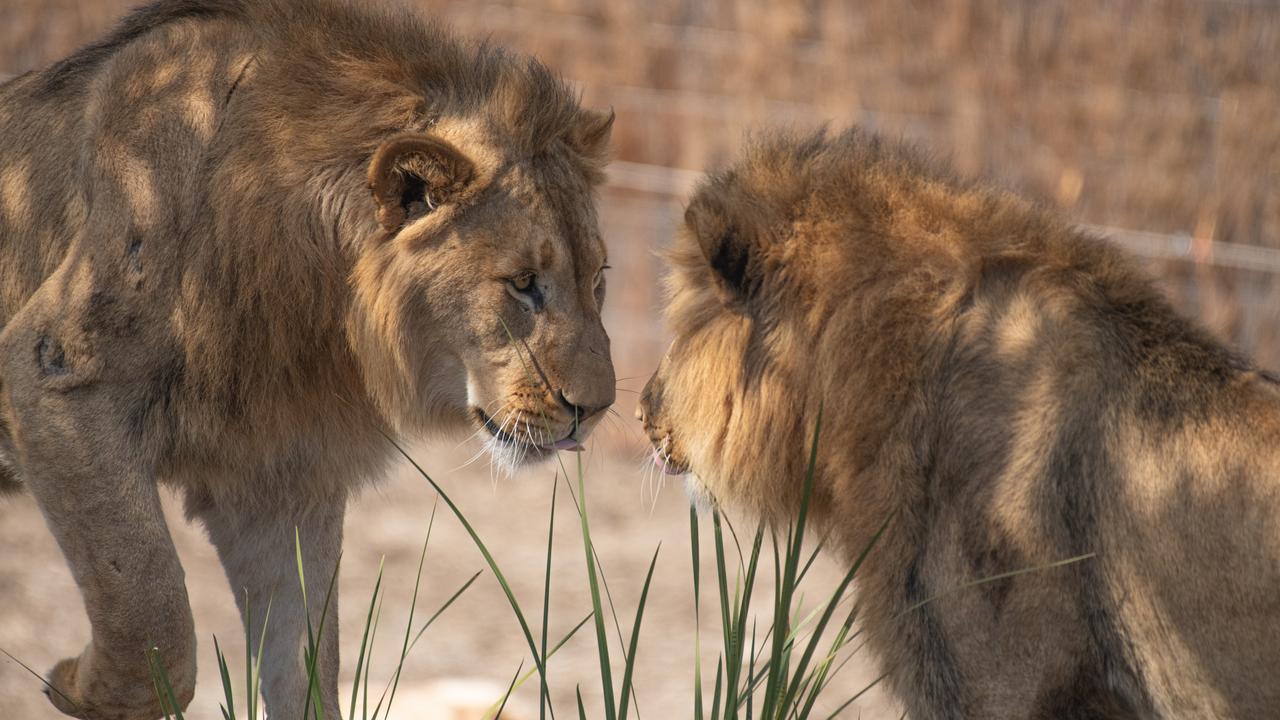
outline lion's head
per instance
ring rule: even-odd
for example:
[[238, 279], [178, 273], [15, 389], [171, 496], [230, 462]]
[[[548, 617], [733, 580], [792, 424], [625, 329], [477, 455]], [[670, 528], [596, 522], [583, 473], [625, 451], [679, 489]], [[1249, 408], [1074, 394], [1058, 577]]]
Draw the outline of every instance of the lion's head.
[[671, 474], [692, 474], [691, 490], [721, 502], [731, 500], [762, 506], [779, 488], [769, 488], [766, 477], [785, 477], [803, 445], [806, 426], [811, 428], [805, 374], [812, 346], [807, 260], [787, 226], [804, 185], [801, 165], [809, 153], [788, 143], [783, 147], [757, 148], [732, 170], [709, 177], [695, 192], [668, 256], [669, 262], [667, 320], [675, 339], [642, 394], [638, 413], [653, 444], [656, 462]]
[[[835, 136], [819, 133], [808, 136], [767, 135], [752, 143], [736, 165], [705, 180], [692, 197], [669, 256], [667, 320], [675, 340], [641, 396], [640, 412], [660, 463], [670, 472], [692, 474], [693, 491], [769, 513], [792, 508], [799, 497], [815, 429], [822, 414], [823, 463], [837, 453], [847, 468], [875, 461], [877, 445], [897, 417], [894, 412], [858, 413], [860, 407], [896, 408], [903, 400], [901, 389], [920, 365], [916, 354], [926, 339], [910, 335], [942, 304], [935, 299], [964, 274], [951, 268], [957, 249], [945, 208], [957, 207], [980, 216], [986, 206], [970, 198], [959, 202], [941, 192], [941, 179], [905, 147], [879, 142], [864, 133], [852, 131]], [[835, 492], [822, 477], [817, 478], [814, 493]]]
[[427, 128], [385, 137], [369, 163], [368, 175], [379, 231], [366, 240], [355, 269], [356, 321], [349, 325], [371, 392], [394, 423], [432, 430], [462, 423], [485, 439], [496, 457], [511, 467], [548, 456], [558, 449], [576, 449], [616, 398], [608, 337], [601, 321], [607, 259], [594, 208], [594, 187], [600, 179], [614, 114], [578, 108], [571, 93], [539, 67], [528, 65], [504, 93], [501, 82], [482, 110], [434, 120]]

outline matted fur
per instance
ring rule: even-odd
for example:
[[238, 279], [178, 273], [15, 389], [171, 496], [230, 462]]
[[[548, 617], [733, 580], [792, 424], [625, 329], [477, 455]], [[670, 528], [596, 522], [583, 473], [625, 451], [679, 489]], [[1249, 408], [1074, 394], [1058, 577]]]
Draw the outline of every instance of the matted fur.
[[[306, 689], [299, 651], [306, 625], [293, 561], [295, 530], [300, 535], [315, 625], [339, 553], [345, 499], [359, 483], [378, 474], [393, 452], [384, 434], [479, 433], [504, 463], [545, 456], [584, 437], [614, 398], [614, 377], [601, 318], [603, 248], [592, 199], [605, 162], [612, 114], [581, 109], [572, 90], [536, 61], [462, 40], [406, 12], [368, 3], [331, 0], [162, 0], [128, 16], [114, 33], [60, 63], [0, 85], [0, 434], [6, 487], [26, 486], [35, 494], [84, 594], [94, 640], [79, 658], [61, 662], [50, 675], [56, 706], [82, 718], [151, 718], [159, 714], [142, 649], [158, 647], [183, 702], [195, 683], [195, 640], [181, 570], [160, 511], [156, 482], [178, 486], [217, 547], [237, 598], [258, 627], [272, 601], [263, 672], [267, 707], [273, 717], [300, 717]], [[320, 639], [319, 686], [327, 717], [336, 717], [337, 624], [331, 616]]]
[[[825, 406], [812, 511], [819, 529], [848, 557], [860, 551], [887, 518], [893, 520], [859, 576], [861, 622], [911, 718], [1235, 718], [1272, 716], [1280, 706], [1280, 527], [1280, 385], [1176, 314], [1120, 251], [1026, 201], [955, 178], [902, 147], [853, 129], [841, 135], [770, 136], [752, 143], [738, 164], [705, 180], [694, 196], [672, 251], [668, 316], [676, 340], [642, 397], [642, 415], [655, 445], [673, 471], [691, 470], [694, 491], [779, 521], [794, 517], [818, 409]], [[1092, 553], [1091, 559], [971, 588], [916, 606], [965, 583]]]

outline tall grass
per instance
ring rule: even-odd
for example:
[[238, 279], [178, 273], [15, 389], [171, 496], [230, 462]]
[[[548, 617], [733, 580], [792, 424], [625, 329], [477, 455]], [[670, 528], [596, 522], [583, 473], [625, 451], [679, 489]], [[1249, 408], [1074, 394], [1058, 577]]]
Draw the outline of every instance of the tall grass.
[[[853, 579], [875, 543], [874, 538], [836, 588], [814, 608], [804, 608], [798, 591], [821, 548], [805, 549], [806, 528], [821, 426], [815, 428], [800, 515], [782, 534], [760, 525], [744, 549], [732, 525], [716, 510], [703, 519], [691, 508], [689, 527], [695, 619], [699, 630], [690, 640], [696, 656], [691, 714], [700, 720], [747, 718], [770, 720], [811, 719], [849, 656], [856, 612], [844, 609]], [[601, 708], [589, 708], [580, 687], [575, 687], [573, 715], [617, 720], [641, 716], [635, 684], [646, 607], [661, 548], [654, 549], [632, 616], [621, 621], [591, 531], [587, 486], [580, 453], [571, 473], [562, 465], [552, 488], [540, 613], [530, 612], [517, 596], [495, 555], [463, 510], [420, 464], [392, 438], [387, 438], [467, 532], [501, 589], [528, 648], [501, 697], [496, 697], [486, 717], [500, 719], [513, 692], [537, 674], [540, 718], [555, 718], [548, 663], [588, 622], [594, 627]], [[471, 587], [481, 573], [473, 574], [414, 634], [414, 616], [437, 510], [433, 507], [420, 557], [409, 615], [391, 675], [380, 692], [370, 693], [373, 644], [378, 632], [384, 590], [381, 564], [366, 611], [355, 667], [355, 683], [346, 706], [349, 720], [385, 720], [390, 717], [406, 659], [430, 626]], [[556, 642], [550, 643], [552, 566], [557, 500], [562, 481], [575, 509], [586, 573], [582, 579], [592, 600], [589, 612]], [[245, 683], [235, 688], [230, 667], [215, 636], [214, 642], [224, 699], [221, 709], [224, 720], [260, 720], [260, 655], [270, 615], [269, 606], [258, 638], [251, 637], [252, 608], [246, 610]], [[714, 590], [719, 609], [720, 643], [716, 649], [714, 682], [704, 686], [702, 638], [702, 527], [710, 524], [715, 571]], [[318, 647], [326, 622], [334, 622], [329, 607], [336, 580], [336, 569], [321, 604], [316, 628], [308, 621], [304, 658], [309, 690], [303, 720], [326, 720], [317, 682]], [[157, 694], [169, 718], [184, 718], [156, 649], [148, 654]], [[770, 556], [773, 563], [772, 605], [762, 617], [753, 611], [752, 599], [760, 582], [762, 558]], [[306, 548], [294, 538], [299, 583], [306, 588]], [[834, 717], [852, 702], [854, 695], [825, 717]], [[236, 697], [241, 696], [245, 715], [237, 715]], [[318, 601], [303, 594], [304, 608]], [[540, 617], [537, 633], [529, 618]]]
[[[888, 518], [836, 584], [809, 607], [803, 600], [802, 589], [822, 547], [805, 548], [821, 430], [820, 418], [814, 432], [798, 515], [786, 529], [758, 525], [744, 546], [734, 526], [716, 509], [706, 519], [690, 509], [691, 586], [696, 631], [689, 639], [695, 655], [690, 715], [697, 720], [800, 720], [837, 718], [881, 679], [841, 696], [834, 696], [835, 680], [858, 651], [857, 608], [850, 600], [853, 580], [893, 519]], [[635, 686], [645, 610], [661, 548], [655, 548], [625, 636], [591, 531], [586, 483], [579, 453], [574, 474], [558, 473], [551, 494], [539, 633], [535, 634], [527, 612], [492, 552], [460, 506], [398, 443], [389, 439], [464, 528], [500, 586], [528, 648], [528, 657], [520, 660], [503, 695], [494, 699], [485, 720], [500, 719], [513, 692], [538, 675], [540, 718], [556, 718], [548, 661], [590, 622], [594, 629], [601, 709], [589, 708], [580, 685], [574, 687], [574, 713], [578, 718], [640, 719], [640, 708]], [[407, 657], [425, 633], [475, 582], [482, 572], [475, 573], [413, 633], [419, 590], [436, 515], [433, 508], [420, 558], [408, 620], [394, 668], [380, 693], [370, 694], [371, 649], [378, 630], [384, 594], [381, 565], [369, 601], [356, 662], [355, 683], [348, 704], [348, 720], [388, 720]], [[554, 643], [550, 643], [552, 564], [558, 490], [563, 481], [576, 510], [585, 566], [591, 606], [589, 612]], [[252, 614], [246, 610], [244, 716], [236, 715], [236, 694], [229, 666], [215, 636], [215, 648], [225, 701], [221, 708], [224, 720], [259, 720], [261, 650], [271, 609], [269, 605], [257, 643], [250, 634]], [[336, 576], [335, 570], [314, 633], [309, 623], [304, 651], [310, 691], [304, 720], [325, 720], [316, 679], [317, 648], [327, 617]], [[715, 574], [711, 600], [718, 607], [719, 641], [714, 650], [703, 647], [703, 533], [709, 524]], [[155, 689], [168, 718], [183, 718], [157, 648], [148, 653]], [[947, 594], [984, 583], [1077, 562], [1092, 557], [1087, 555], [966, 583], [903, 611], [908, 613]], [[305, 548], [295, 539], [299, 581], [305, 587]], [[752, 605], [757, 591], [770, 593], [772, 602], [763, 614]], [[772, 585], [761, 585], [761, 565], [772, 561]], [[706, 661], [714, 659], [714, 675], [708, 675]], [[612, 618], [615, 633], [611, 636], [606, 618]]]
[[[721, 641], [709, 708], [705, 706], [700, 642], [695, 651], [693, 715], [697, 720], [716, 720], [745, 717], [772, 720], [813, 717], [835, 678], [850, 657], [857, 609], [847, 610], [834, 633], [827, 632], [833, 619], [849, 598], [852, 581], [889, 523], [888, 518], [843, 577], [836, 589], [805, 616], [799, 598], [800, 588], [821, 547], [806, 554], [804, 547], [821, 430], [821, 412], [816, 423], [798, 516], [779, 539], [776, 530], [758, 524], [747, 553], [742, 550], [736, 533], [717, 510], [712, 513], [713, 539], [717, 597], [720, 611]], [[773, 603], [763, 631], [751, 613], [752, 596], [758, 581], [761, 556], [767, 535], [774, 566]], [[690, 510], [690, 525], [696, 622], [701, 625], [700, 528], [695, 510]], [[739, 561], [735, 578], [730, 582], [724, 528], [727, 524], [734, 541]], [[827, 717], [834, 717], [870, 688], [875, 682], [854, 694]]]

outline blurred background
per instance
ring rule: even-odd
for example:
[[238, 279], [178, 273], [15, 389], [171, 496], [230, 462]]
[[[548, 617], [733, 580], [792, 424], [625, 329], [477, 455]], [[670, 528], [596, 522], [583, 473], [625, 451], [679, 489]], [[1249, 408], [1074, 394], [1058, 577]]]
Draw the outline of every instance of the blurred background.
[[[638, 686], [642, 717], [688, 717], [692, 684], [692, 623], [686, 502], [679, 487], [659, 491], [651, 473], [641, 469], [642, 440], [630, 417], [636, 395], [667, 342], [659, 318], [661, 264], [653, 252], [667, 242], [698, 172], [728, 163], [749, 128], [773, 123], [801, 128], [855, 124], [915, 142], [956, 166], [1058, 207], [1071, 219], [1096, 228], [1136, 254], [1180, 308], [1270, 369], [1280, 367], [1280, 4], [1272, 0], [629, 0], [519, 0], [508, 2], [421, 0], [416, 5], [462, 32], [532, 53], [580, 86], [586, 103], [616, 109], [615, 162], [603, 197], [602, 218], [613, 267], [607, 314], [620, 381], [619, 419], [587, 458], [599, 548], [624, 617], [629, 617], [653, 546], [665, 543], [641, 650]], [[30, 500], [0, 504], [0, 645], [41, 671], [78, 649], [88, 633], [77, 594]], [[418, 454], [468, 511], [527, 601], [538, 607], [552, 470], [494, 479], [483, 461], [458, 470], [475, 449], [446, 443], [422, 446]], [[342, 577], [344, 647], [357, 640], [378, 559], [385, 554], [392, 587], [383, 610], [386, 627], [402, 626], [433, 495], [403, 471], [354, 507]], [[449, 676], [480, 677], [504, 685], [523, 658], [523, 639], [492, 579], [486, 574], [417, 649], [405, 675], [424, 699], [429, 680]], [[48, 64], [101, 33], [133, 3], [128, 0], [0, 0], [0, 76]], [[203, 640], [214, 632], [234, 648], [237, 624], [229, 592], [201, 532], [173, 517]], [[452, 518], [440, 517], [432, 541], [425, 605], [441, 601], [482, 564]], [[582, 552], [571, 521], [558, 530], [554, 628], [570, 628], [586, 610]], [[594, 644], [584, 633], [551, 662], [552, 682], [561, 712], [571, 712], [575, 683], [595, 703]], [[26, 671], [0, 657], [0, 717], [51, 718]], [[217, 717], [212, 651], [202, 647], [203, 677], [195, 718]], [[893, 704], [875, 689], [846, 711], [847, 717], [897, 717]], [[851, 695], [876, 676], [869, 659], [851, 666], [837, 688]]]

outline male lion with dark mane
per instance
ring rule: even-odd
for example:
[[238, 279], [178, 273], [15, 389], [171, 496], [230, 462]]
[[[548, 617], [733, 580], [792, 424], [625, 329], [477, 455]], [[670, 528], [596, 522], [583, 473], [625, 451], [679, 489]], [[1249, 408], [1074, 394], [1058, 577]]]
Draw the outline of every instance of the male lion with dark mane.
[[[512, 464], [578, 446], [614, 399], [615, 381], [601, 311], [605, 255], [592, 198], [605, 162], [612, 114], [581, 109], [572, 90], [536, 61], [467, 43], [406, 13], [328, 0], [163, 0], [134, 12], [108, 37], [51, 66], [0, 85], [0, 432], [5, 486], [33, 492], [82, 589], [93, 638], [80, 657], [60, 662], [49, 675], [51, 701], [62, 711], [89, 720], [142, 720], [161, 715], [143, 649], [154, 642], [184, 706], [194, 693], [196, 643], [181, 567], [161, 513], [156, 483], [176, 486], [215, 544], [254, 639], [271, 602], [263, 656], [265, 701], [272, 718], [300, 718], [308, 690], [300, 652], [307, 623], [293, 559], [295, 527], [300, 535], [314, 627], [339, 554], [345, 501], [360, 483], [379, 474], [394, 451], [384, 435], [478, 431]], [[318, 692], [326, 717], [337, 718], [338, 623], [330, 618], [318, 640]]]
[[[656, 451], [671, 472], [691, 472], [694, 491], [785, 524], [798, 510], [814, 425], [822, 418], [811, 512], [823, 534], [849, 558], [889, 522], [860, 573], [861, 622], [893, 688], [913, 718], [1262, 718], [1280, 709], [1280, 384], [1176, 314], [1123, 252], [1024, 200], [955, 178], [900, 146], [854, 130], [837, 136], [772, 136], [753, 144], [738, 164], [707, 179], [695, 193], [672, 252], [668, 315], [675, 341], [642, 396], [641, 413]], [[1088, 555], [1086, 559], [945, 594], [973, 581]]]

